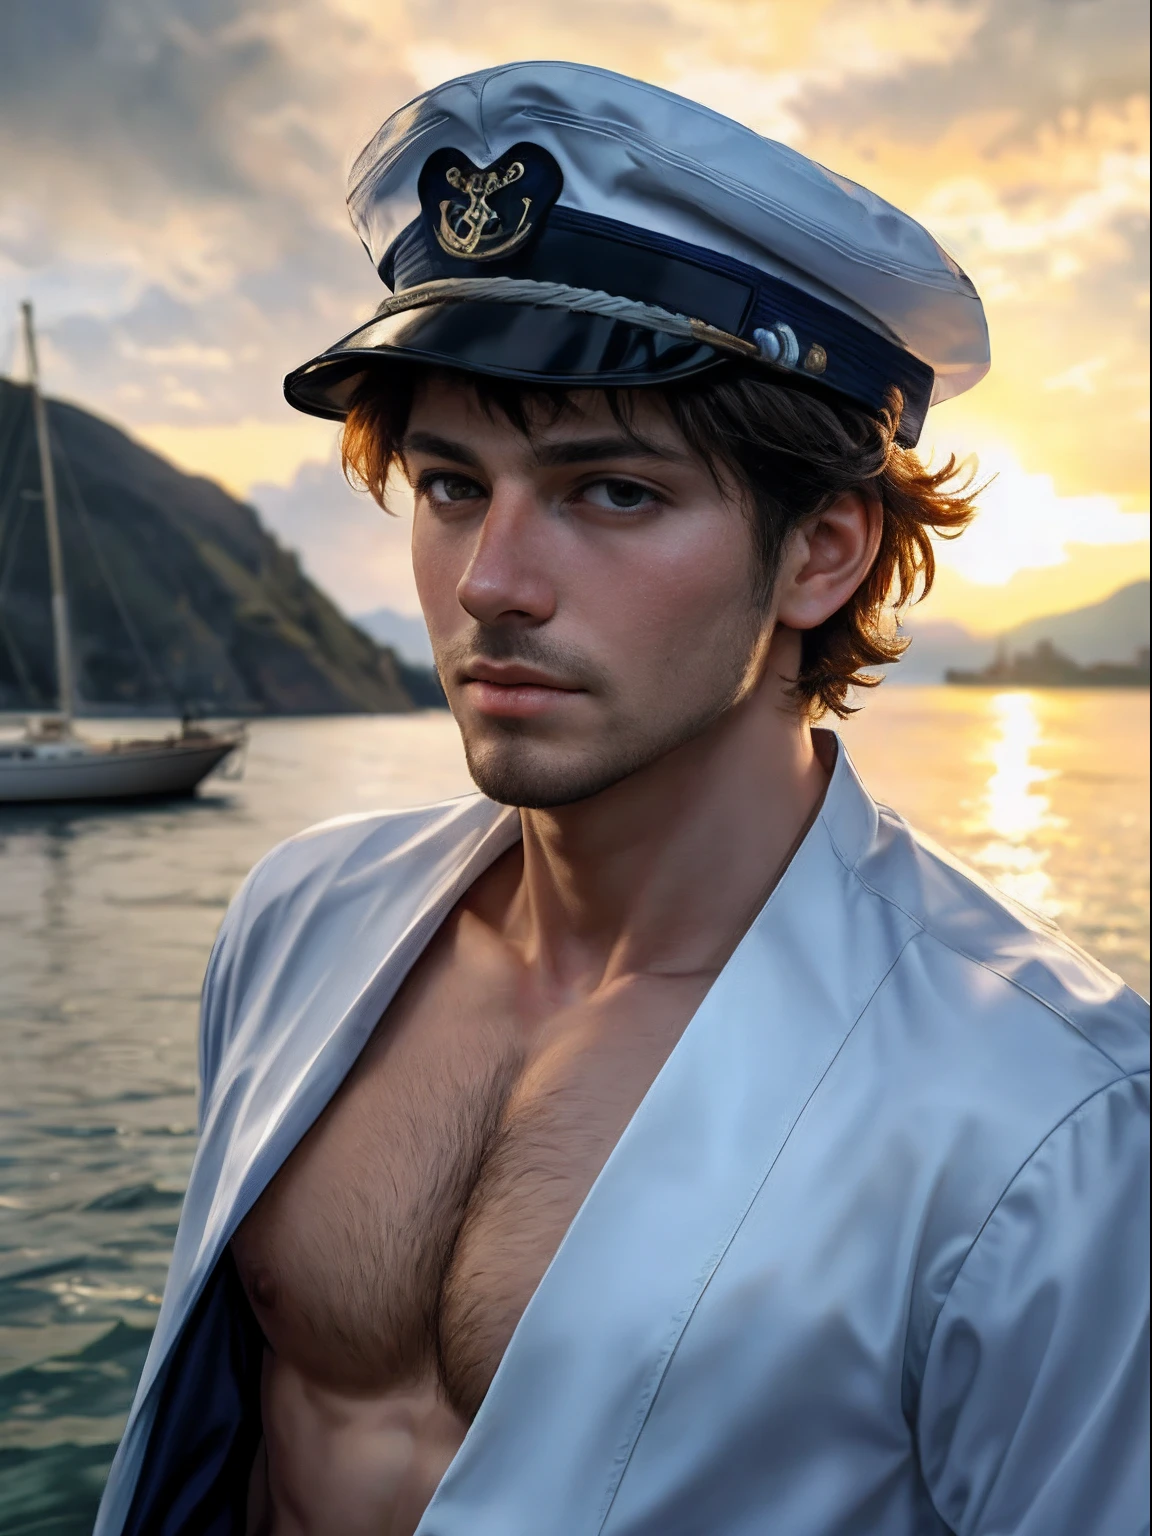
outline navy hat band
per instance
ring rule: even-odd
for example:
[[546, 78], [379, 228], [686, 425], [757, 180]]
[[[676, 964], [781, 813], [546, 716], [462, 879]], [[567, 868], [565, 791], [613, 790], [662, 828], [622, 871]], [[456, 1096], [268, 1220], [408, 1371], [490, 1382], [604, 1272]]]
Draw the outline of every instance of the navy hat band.
[[[416, 219], [395, 240], [381, 263], [381, 275], [396, 291], [378, 307], [377, 316], [285, 380], [286, 397], [303, 411], [338, 418], [345, 414], [352, 389], [367, 367], [405, 359], [560, 386], [647, 386], [701, 372], [731, 356], [823, 387], [877, 415], [891, 406], [894, 390], [904, 399], [896, 440], [915, 445], [931, 399], [933, 374], [929, 367], [849, 315], [783, 280], [729, 257], [615, 221], [556, 205], [522, 248], [491, 261], [457, 257], [429, 237], [426, 219]], [[512, 307], [528, 311], [527, 324], [513, 324]]]
[[[931, 400], [934, 375], [930, 367], [848, 314], [780, 278], [718, 253], [610, 219], [555, 205], [532, 243], [511, 257], [484, 264], [483, 273], [529, 279], [618, 295], [702, 321], [750, 344], [763, 362], [821, 383], [876, 415], [889, 406], [894, 388], [904, 399], [898, 440], [915, 444]], [[380, 275], [401, 299], [408, 288], [451, 277], [476, 279], [480, 271], [474, 262], [454, 258], [428, 237], [425, 219], [417, 218], [396, 238], [380, 265]]]

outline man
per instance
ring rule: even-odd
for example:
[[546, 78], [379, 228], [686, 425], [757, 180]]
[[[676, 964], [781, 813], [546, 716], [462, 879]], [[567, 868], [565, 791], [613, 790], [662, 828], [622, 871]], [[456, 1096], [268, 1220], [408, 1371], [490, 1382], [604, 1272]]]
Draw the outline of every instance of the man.
[[274, 850], [250, 876], [224, 923], [204, 985], [202, 1133], [155, 1340], [101, 1511], [99, 1532], [413, 1533], [423, 1536], [936, 1536], [1137, 1536], [1143, 1525], [1145, 1007], [1046, 923], [1004, 901], [871, 802], [834, 736], [811, 728], [869, 664], [894, 658], [884, 605], [931, 576], [930, 531], [958, 532], [972, 508], [951, 467], [929, 474], [912, 452], [928, 402], [971, 385], [988, 364], [982, 310], [968, 280], [919, 226], [851, 183], [684, 100], [596, 69], [536, 63], [489, 71], [428, 93], [391, 119], [352, 172], [352, 217], [393, 296], [369, 323], [286, 381], [292, 404], [346, 421], [346, 463], [383, 500], [393, 471], [414, 487], [413, 562], [439, 669], [481, 795], [443, 806], [329, 822]]

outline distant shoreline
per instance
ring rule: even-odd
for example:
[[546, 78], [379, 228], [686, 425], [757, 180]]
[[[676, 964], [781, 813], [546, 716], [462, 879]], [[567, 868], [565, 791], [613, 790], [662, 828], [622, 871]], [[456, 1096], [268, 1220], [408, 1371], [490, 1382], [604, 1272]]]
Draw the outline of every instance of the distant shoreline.
[[1117, 691], [1129, 693], [1143, 689], [1147, 691], [1150, 685], [1148, 679], [1130, 682], [1028, 682], [1006, 679], [991, 679], [979, 673], [950, 672], [945, 675], [944, 683], [936, 686], [957, 686], [969, 688], [983, 688], [1002, 691], [1006, 688], [1051, 691]]
[[944, 675], [944, 684], [972, 687], [1010, 687], [1081, 689], [1148, 689], [1150, 679], [1148, 646], [1139, 648], [1132, 662], [1098, 662], [1083, 666], [1059, 650], [1048, 640], [1040, 640], [1032, 650], [1010, 655], [1003, 648], [989, 665], [979, 670], [947, 669]]

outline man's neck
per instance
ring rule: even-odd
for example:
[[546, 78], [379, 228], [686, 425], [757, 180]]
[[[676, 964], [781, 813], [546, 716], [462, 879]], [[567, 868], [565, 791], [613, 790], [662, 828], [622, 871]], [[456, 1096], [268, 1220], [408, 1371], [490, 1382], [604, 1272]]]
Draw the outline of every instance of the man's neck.
[[810, 726], [773, 691], [757, 690], [698, 737], [591, 799], [558, 808], [522, 810], [522, 867], [502, 927], [549, 991], [576, 999], [635, 972], [681, 975], [718, 972], [776, 883], [818, 811], [830, 776], [815, 752]]

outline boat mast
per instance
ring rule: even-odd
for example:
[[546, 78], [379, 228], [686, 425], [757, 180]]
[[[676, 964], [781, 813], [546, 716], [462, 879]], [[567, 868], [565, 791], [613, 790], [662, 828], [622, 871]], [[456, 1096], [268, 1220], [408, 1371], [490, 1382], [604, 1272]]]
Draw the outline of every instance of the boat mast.
[[73, 676], [63, 561], [59, 529], [58, 507], [46, 407], [40, 390], [39, 371], [31, 302], [24, 301], [21, 306], [31, 394], [39, 457], [43, 506], [48, 548], [51, 586], [51, 607], [60, 713], [66, 729], [70, 729], [73, 710]]

